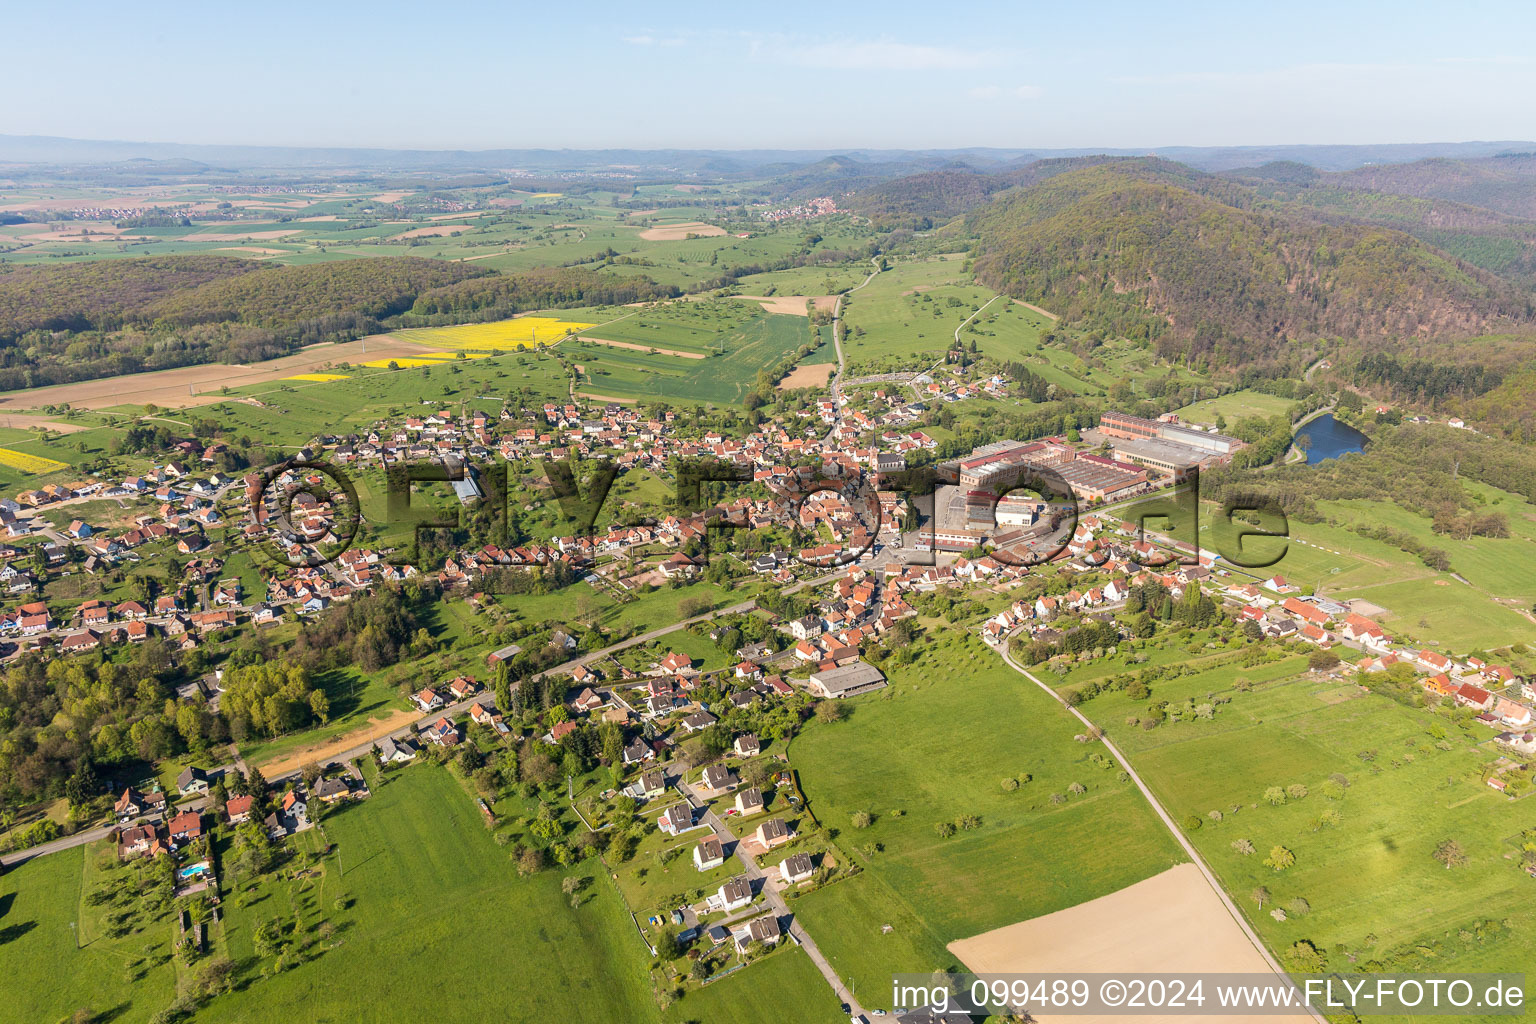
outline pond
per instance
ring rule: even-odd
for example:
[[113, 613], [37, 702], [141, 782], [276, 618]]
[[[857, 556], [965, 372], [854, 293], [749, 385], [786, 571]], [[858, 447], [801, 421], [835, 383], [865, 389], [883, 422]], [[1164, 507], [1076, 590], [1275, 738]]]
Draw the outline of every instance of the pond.
[[1306, 449], [1307, 463], [1312, 465], [1353, 452], [1362, 452], [1369, 438], [1354, 428], [1338, 421], [1330, 414], [1324, 414], [1305, 425], [1296, 437], [1307, 437], [1310, 442]]

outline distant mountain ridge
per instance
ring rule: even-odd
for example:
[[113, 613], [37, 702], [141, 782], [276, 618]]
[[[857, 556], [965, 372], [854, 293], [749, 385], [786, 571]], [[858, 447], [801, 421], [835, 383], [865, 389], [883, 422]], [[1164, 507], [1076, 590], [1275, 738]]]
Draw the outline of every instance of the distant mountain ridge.
[[789, 167], [803, 167], [830, 158], [845, 158], [868, 164], [921, 164], [933, 170], [952, 160], [983, 169], [1009, 170], [1025, 159], [1091, 156], [1161, 156], [1209, 171], [1254, 166], [1277, 160], [1295, 160], [1328, 170], [1345, 170], [1373, 163], [1394, 163], [1434, 158], [1472, 159], [1510, 151], [1536, 151], [1536, 142], [1488, 141], [1370, 145], [1297, 145], [1222, 147], [1166, 146], [1162, 147], [988, 148], [885, 149], [854, 147], [835, 149], [751, 149], [743, 150], [490, 148], [486, 150], [212, 145], [0, 135], [0, 163], [49, 164], [110, 164], [133, 160], [187, 160], [223, 168], [308, 168], [394, 170], [490, 170], [520, 168], [543, 173], [565, 171], [668, 170], [707, 175], [770, 176]]

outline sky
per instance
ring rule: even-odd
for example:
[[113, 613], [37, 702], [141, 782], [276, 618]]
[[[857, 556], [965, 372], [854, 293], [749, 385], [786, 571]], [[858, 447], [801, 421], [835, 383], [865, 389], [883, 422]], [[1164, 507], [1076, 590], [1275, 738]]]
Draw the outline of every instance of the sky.
[[0, 133], [157, 142], [434, 149], [549, 148], [1050, 148], [1536, 140], [1536, 3], [1316, 3], [1258, 4], [1044, 3], [611, 3], [469, 4], [275, 0], [264, 5], [59, 2], [21, 5], [9, 12]]

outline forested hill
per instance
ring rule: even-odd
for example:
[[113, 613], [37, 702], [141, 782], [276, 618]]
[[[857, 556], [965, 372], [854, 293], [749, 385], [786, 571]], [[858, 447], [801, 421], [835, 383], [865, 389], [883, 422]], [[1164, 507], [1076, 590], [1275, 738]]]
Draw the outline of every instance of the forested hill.
[[59, 265], [9, 267], [0, 263], [0, 391], [210, 362], [244, 362], [272, 358], [309, 343], [352, 339], [381, 329], [381, 321], [408, 313], [427, 323], [503, 318], [527, 309], [648, 299], [676, 293], [642, 276], [615, 278], [582, 268], [544, 268], [506, 275], [464, 263], [407, 257], [384, 257], [284, 266], [231, 257], [192, 255], [102, 260]]
[[418, 295], [437, 287], [490, 272], [466, 265], [411, 257], [348, 260], [293, 266], [266, 264], [239, 258], [190, 255], [93, 261], [55, 266], [0, 267], [0, 343], [13, 341], [30, 331], [112, 331], [125, 327], [146, 328], [158, 323], [183, 326], [213, 323], [235, 323], [283, 331], [308, 321], [331, 316], [377, 318], [408, 310]]
[[1410, 337], [1422, 334], [1464, 336], [1533, 321], [1531, 296], [1400, 231], [1357, 224], [1329, 224], [1299, 212], [1267, 208], [1259, 194], [1239, 184], [1161, 161], [1129, 161], [1073, 170], [998, 198], [965, 218], [965, 229], [978, 237], [976, 274], [987, 286], [1042, 304], [1074, 320], [1129, 336], [1154, 338], [1161, 353], [1224, 367], [1279, 357], [1288, 339]]
[[1037, 183], [1071, 170], [1129, 159], [1103, 155], [1039, 160], [1005, 172], [985, 173], [967, 169], [947, 169], [907, 176], [859, 191], [848, 201], [851, 209], [878, 222], [894, 222], [924, 228], [943, 222], [974, 209], [1004, 190]]
[[[1365, 175], [1327, 174], [1301, 164], [1279, 163], [1225, 172], [1224, 176], [1251, 188], [1268, 202], [1326, 221], [1373, 224], [1402, 230], [1453, 256], [1491, 272], [1525, 289], [1536, 288], [1536, 220], [1434, 194], [1433, 182], [1451, 180], [1435, 172], [1443, 165], [1461, 166], [1450, 160], [1415, 165], [1414, 169], [1372, 168]], [[1515, 209], [1535, 205], [1524, 200], [1536, 197], [1535, 175], [1515, 186], [1502, 204], [1498, 196], [1476, 188], [1450, 188], [1445, 191]], [[1380, 191], [1365, 186], [1373, 181], [1387, 188], [1402, 188], [1404, 192]], [[1508, 160], [1500, 159], [1499, 166], [1512, 167]]]
[[1446, 199], [1536, 221], [1536, 153], [1521, 153], [1477, 159], [1433, 159], [1404, 164], [1363, 167], [1352, 171], [1322, 175], [1323, 180], [1329, 184], [1431, 198]]

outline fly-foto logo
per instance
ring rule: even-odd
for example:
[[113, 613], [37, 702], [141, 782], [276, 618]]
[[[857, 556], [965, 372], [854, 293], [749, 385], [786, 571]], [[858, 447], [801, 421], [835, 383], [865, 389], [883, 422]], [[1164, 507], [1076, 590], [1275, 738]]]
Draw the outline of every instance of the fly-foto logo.
[[[871, 474], [833, 460], [763, 473], [737, 462], [703, 459], [674, 464], [675, 490], [671, 509], [645, 515], [620, 513], [599, 533], [599, 524], [620, 471], [610, 459], [542, 461], [546, 485], [541, 495], [519, 494], [519, 501], [544, 500], [561, 512], [550, 542], [593, 552], [613, 532], [640, 525], [653, 532], [662, 521], [701, 564], [709, 561], [711, 540], [726, 531], [773, 529], [788, 558], [821, 569], [851, 564], [884, 547], [900, 548], [905, 565], [933, 566], [943, 552], [991, 558], [1003, 566], [1026, 568], [1072, 555], [1094, 563], [1096, 546], [1080, 528], [1084, 512], [1072, 487], [1053, 467], [1023, 463], [989, 479], [985, 487], [962, 490], [953, 468], [940, 466]], [[1132, 561], [1145, 568], [1196, 564], [1218, 556], [1243, 569], [1264, 568], [1280, 561], [1286, 545], [1248, 545], [1250, 538], [1288, 538], [1285, 512], [1264, 495], [1228, 495], [1219, 512], [1213, 551], [1203, 547], [1200, 473], [1192, 467], [1182, 486], [1089, 511], [1121, 530], [1130, 525]], [[334, 562], [354, 546], [368, 518], [351, 475], [339, 466], [318, 460], [293, 460], [270, 467], [245, 492], [250, 514], [240, 537], [267, 561], [280, 566], [318, 568]], [[451, 457], [443, 461], [390, 463], [385, 469], [384, 517], [375, 524], [392, 533], [405, 526], [417, 544], [428, 535], [464, 531], [466, 510], [472, 509], [493, 542], [506, 545], [511, 493], [508, 465], [477, 466]], [[425, 498], [435, 484], [451, 489], [455, 500], [446, 504]], [[402, 548], [389, 560], [401, 565], [412, 552]]]

